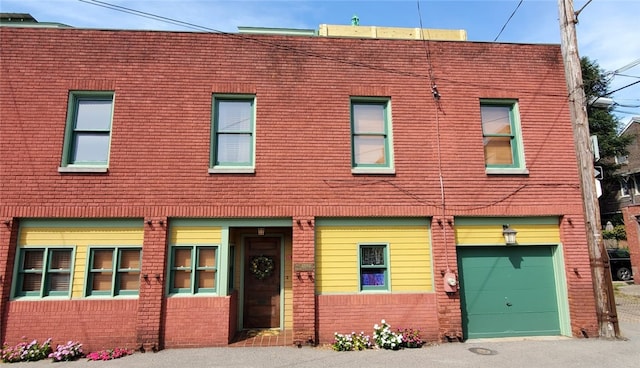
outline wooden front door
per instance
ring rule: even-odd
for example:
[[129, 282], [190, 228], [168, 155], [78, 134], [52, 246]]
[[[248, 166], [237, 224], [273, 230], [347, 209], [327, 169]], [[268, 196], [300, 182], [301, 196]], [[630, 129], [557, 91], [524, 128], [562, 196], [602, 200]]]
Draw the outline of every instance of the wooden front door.
[[280, 327], [280, 247], [281, 242], [279, 238], [269, 237], [246, 238], [245, 246], [244, 273], [244, 295], [243, 328], [275, 328]]

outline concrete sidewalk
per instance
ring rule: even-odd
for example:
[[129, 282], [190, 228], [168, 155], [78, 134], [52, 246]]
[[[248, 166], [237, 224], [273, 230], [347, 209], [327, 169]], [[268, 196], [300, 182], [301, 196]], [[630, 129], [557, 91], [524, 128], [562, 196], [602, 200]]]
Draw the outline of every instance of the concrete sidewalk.
[[[89, 362], [85, 359], [73, 362], [53, 363], [56, 368], [90, 367], [95, 368], [139, 368], [146, 367], [163, 368], [186, 367], [302, 367], [316, 368], [336, 367], [473, 367], [510, 368], [516, 367], [575, 368], [628, 367], [638, 366], [640, 359], [640, 317], [640, 285], [617, 285], [616, 296], [621, 329], [624, 339], [616, 340], [559, 337], [545, 338], [492, 339], [426, 346], [420, 349], [407, 349], [399, 351], [371, 350], [356, 352], [336, 352], [327, 347], [304, 348], [286, 347], [171, 349], [153, 353], [137, 354], [116, 360], [101, 362]], [[29, 363], [16, 363], [11, 366], [32, 368], [52, 366], [51, 360]]]

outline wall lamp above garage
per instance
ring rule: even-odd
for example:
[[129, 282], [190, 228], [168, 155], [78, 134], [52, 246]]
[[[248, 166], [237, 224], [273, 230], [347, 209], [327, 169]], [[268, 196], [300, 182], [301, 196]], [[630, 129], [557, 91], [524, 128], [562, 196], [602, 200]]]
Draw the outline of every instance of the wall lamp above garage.
[[504, 226], [503, 224], [503, 229], [502, 233], [504, 237], [506, 246], [507, 245], [513, 245], [517, 244], [516, 239], [516, 237], [517, 231], [512, 228], [511, 228], [509, 224], [505, 224]]

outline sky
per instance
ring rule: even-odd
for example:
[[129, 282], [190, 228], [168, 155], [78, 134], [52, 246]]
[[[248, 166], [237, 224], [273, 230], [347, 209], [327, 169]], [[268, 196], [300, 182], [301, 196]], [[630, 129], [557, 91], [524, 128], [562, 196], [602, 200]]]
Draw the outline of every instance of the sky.
[[[492, 1], [472, 0], [359, 0], [351, 1], [329, 0], [68, 0], [0, 0], [0, 12], [29, 13], [40, 22], [57, 22], [80, 28], [166, 30], [177, 31], [195, 31], [181, 25], [147, 18], [108, 8], [110, 4], [219, 31], [237, 32], [239, 26], [285, 28], [318, 29], [320, 24], [351, 24], [351, 18], [357, 14], [361, 26], [416, 27], [466, 30], [469, 41], [520, 43], [543, 43], [560, 44], [560, 31], [557, 0], [496, 0]], [[586, 56], [598, 63], [605, 72], [613, 72], [633, 64], [637, 65], [613, 75], [609, 91], [622, 89], [611, 96], [617, 104], [613, 112], [623, 126], [634, 116], [640, 116], [640, 83], [623, 89], [629, 84], [640, 81], [640, 0], [574, 0], [574, 10], [580, 10], [577, 27], [579, 56]]]

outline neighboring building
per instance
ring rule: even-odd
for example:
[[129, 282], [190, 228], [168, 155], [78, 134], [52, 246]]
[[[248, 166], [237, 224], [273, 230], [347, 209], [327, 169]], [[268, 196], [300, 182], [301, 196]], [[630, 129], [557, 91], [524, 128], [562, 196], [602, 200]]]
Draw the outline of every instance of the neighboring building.
[[[621, 167], [616, 171], [616, 175], [620, 175], [619, 184], [615, 193], [607, 193], [606, 200], [602, 205], [602, 212], [605, 214], [619, 213], [622, 208], [640, 203], [640, 144], [636, 138], [627, 146], [628, 154], [623, 156], [618, 156], [614, 157], [615, 163]], [[640, 136], [640, 117], [633, 117], [619, 134], [622, 135], [636, 137]]]
[[[618, 213], [622, 212], [627, 236], [627, 243], [631, 257], [632, 271], [633, 275], [640, 275], [640, 241], [638, 227], [640, 220], [640, 144], [638, 138], [640, 135], [640, 117], [633, 117], [620, 134], [634, 137], [633, 141], [627, 146], [628, 155], [615, 157], [616, 164], [622, 165], [616, 172], [620, 176], [620, 186], [618, 191], [614, 195], [610, 193], [608, 197], [610, 200], [605, 203], [603, 213]], [[635, 276], [634, 279], [635, 283], [640, 284], [640, 277]]]
[[[277, 35], [2, 27], [2, 70], [0, 102], [0, 322], [3, 342], [14, 343], [23, 337], [82, 341], [87, 349], [120, 346], [165, 348], [227, 345], [240, 330], [269, 328], [291, 332], [296, 343], [329, 343], [335, 332], [368, 331], [383, 318], [393, 326], [419, 328], [426, 339], [442, 341], [482, 337], [547, 335], [598, 336], [598, 328], [577, 168], [560, 46], [449, 41]], [[515, 241], [504, 241], [511, 229], [517, 231]]]

